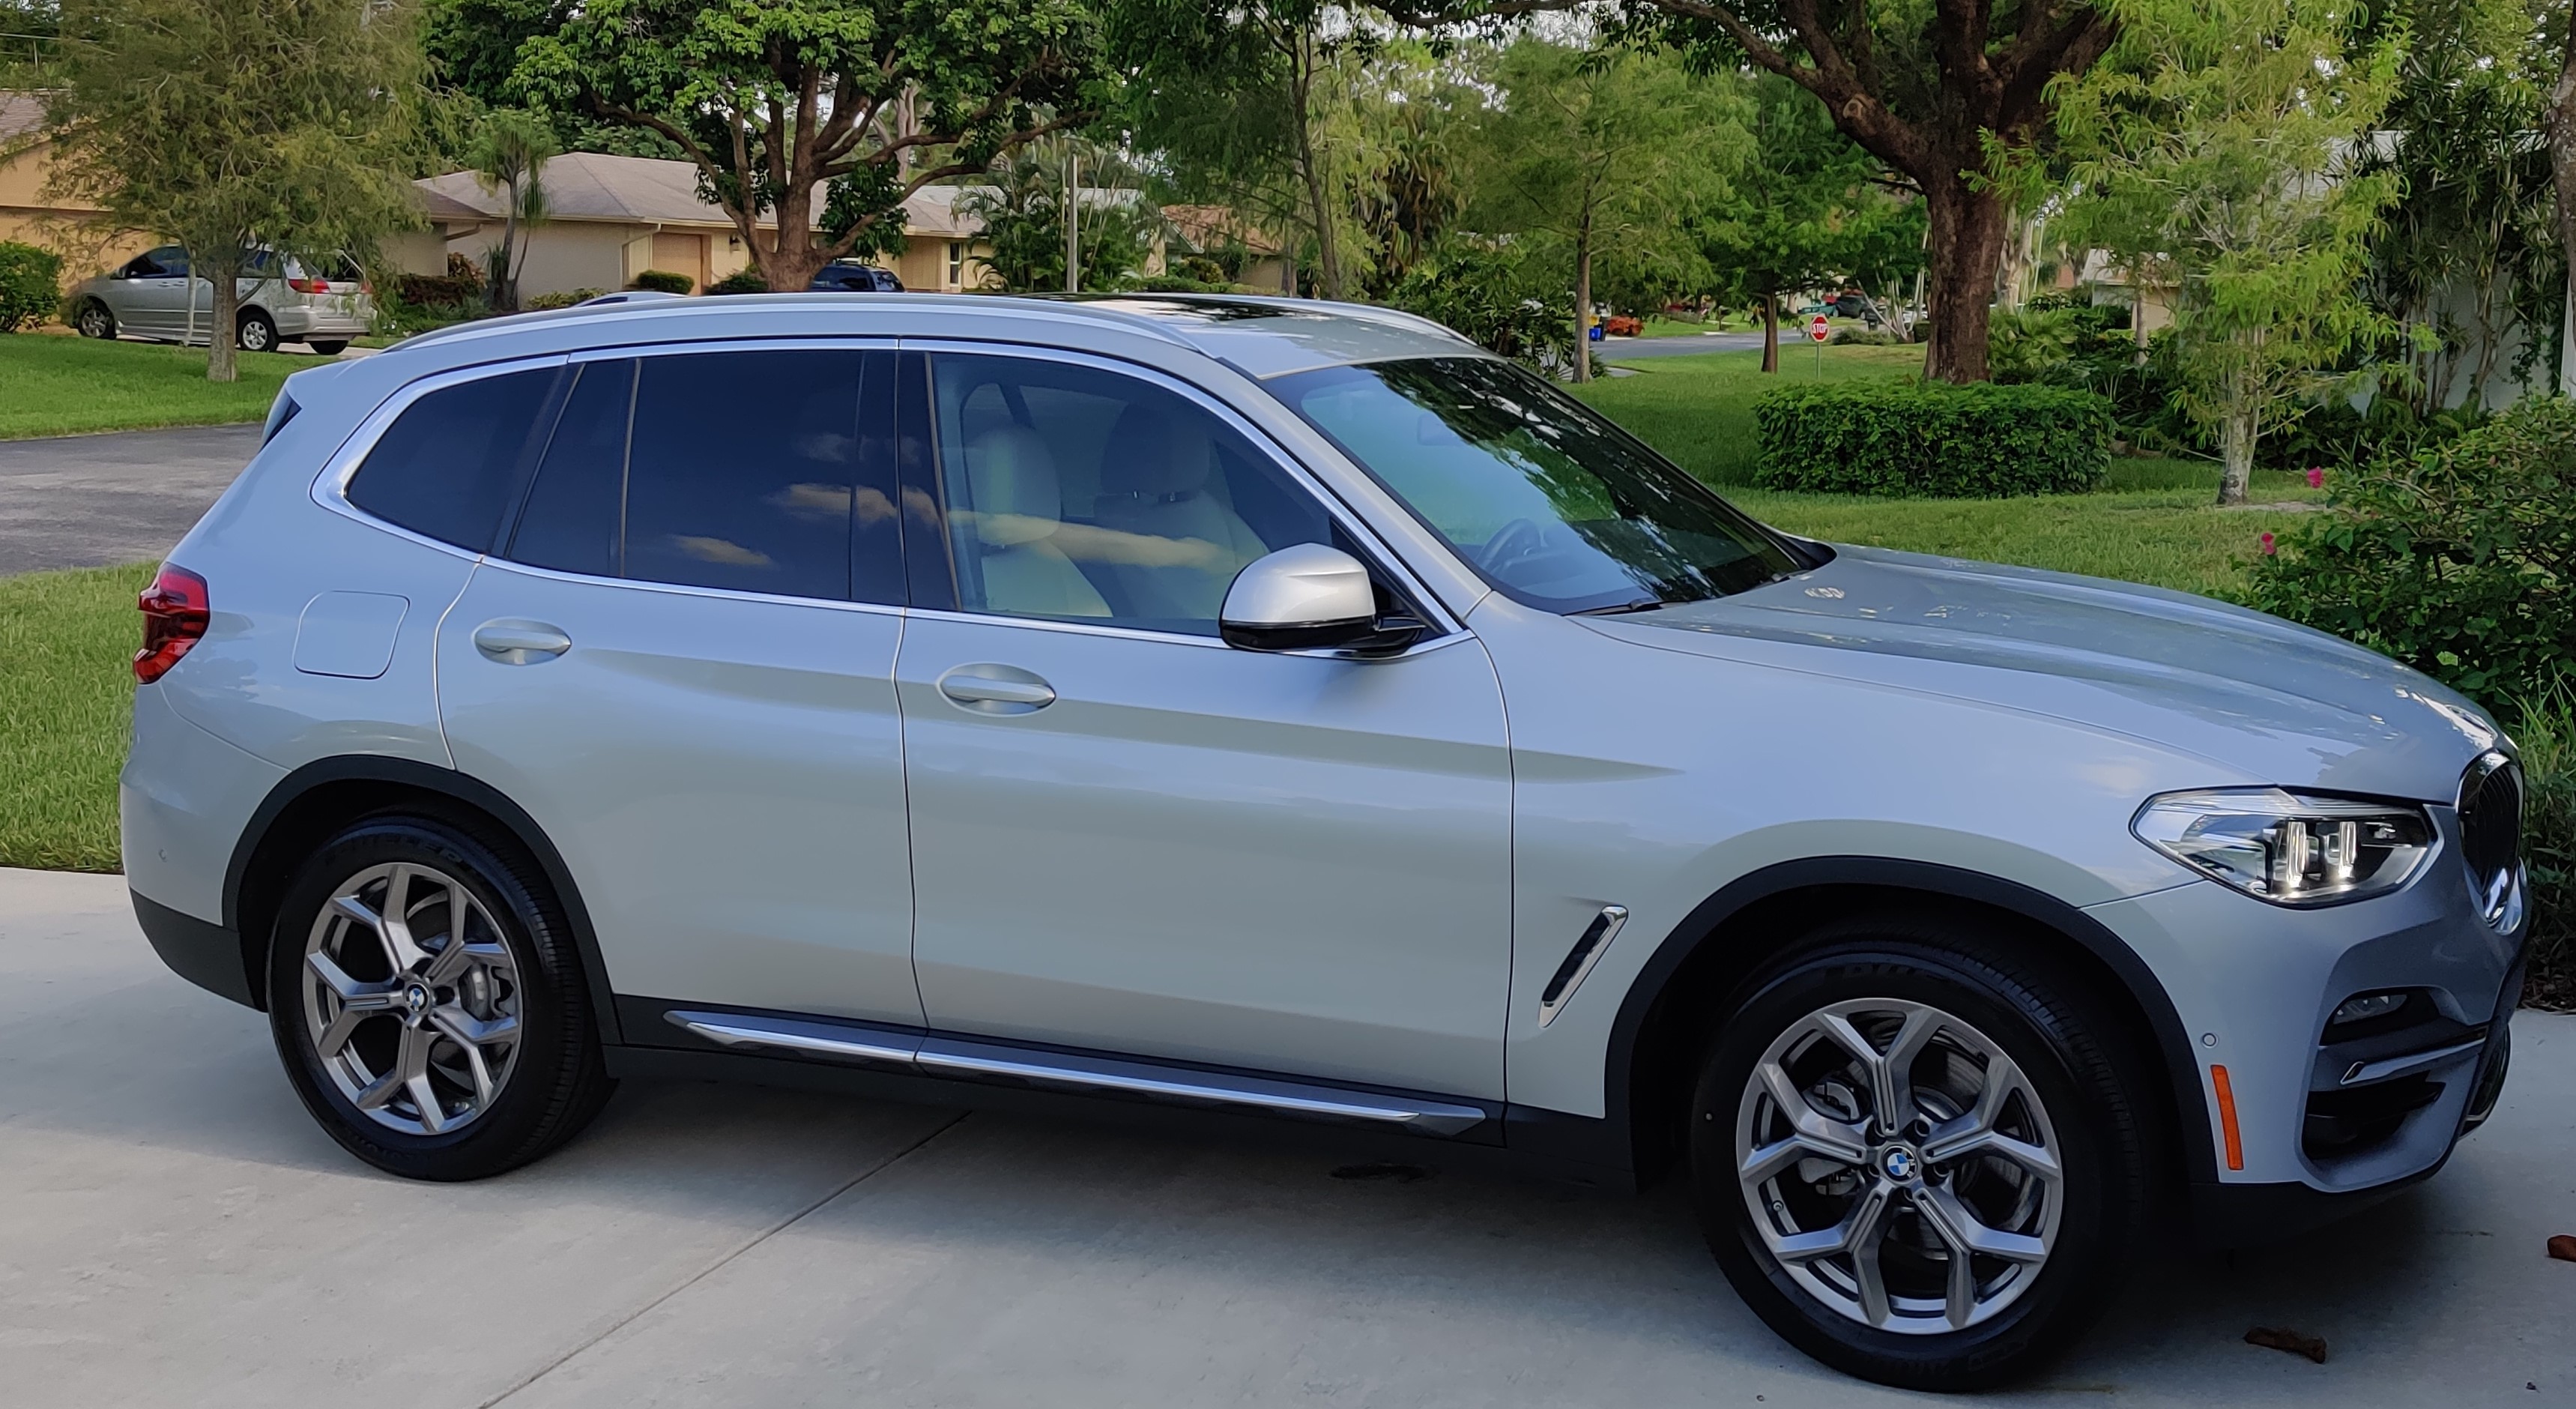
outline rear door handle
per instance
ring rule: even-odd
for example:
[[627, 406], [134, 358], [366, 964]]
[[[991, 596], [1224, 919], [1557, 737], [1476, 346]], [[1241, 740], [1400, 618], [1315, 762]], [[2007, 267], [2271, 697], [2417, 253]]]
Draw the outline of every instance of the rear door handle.
[[519, 620], [494, 620], [483, 624], [474, 631], [472, 639], [477, 650], [487, 658], [509, 666], [535, 664], [561, 656], [572, 647], [572, 639], [558, 628], [544, 623]]
[[975, 664], [957, 667], [938, 678], [937, 687], [947, 699], [971, 711], [988, 714], [1018, 714], [1032, 712], [1051, 704], [1058, 696], [1045, 679], [1025, 670], [994, 664]]

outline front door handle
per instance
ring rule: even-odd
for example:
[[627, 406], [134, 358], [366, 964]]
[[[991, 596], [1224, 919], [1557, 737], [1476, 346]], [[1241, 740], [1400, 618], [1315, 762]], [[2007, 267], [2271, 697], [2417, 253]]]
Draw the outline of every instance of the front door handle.
[[968, 710], [988, 714], [1026, 714], [1047, 706], [1058, 697], [1046, 680], [1028, 671], [996, 664], [976, 664], [957, 667], [938, 678], [938, 690], [949, 700]]
[[502, 664], [521, 665], [540, 663], [560, 656], [571, 648], [572, 639], [558, 628], [545, 623], [505, 619], [486, 622], [474, 631], [472, 639], [477, 650], [487, 658]]

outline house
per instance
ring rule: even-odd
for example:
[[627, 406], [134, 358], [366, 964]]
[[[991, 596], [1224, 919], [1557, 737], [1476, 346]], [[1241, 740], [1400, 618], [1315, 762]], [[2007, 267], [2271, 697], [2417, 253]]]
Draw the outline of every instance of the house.
[[[547, 160], [538, 177], [546, 199], [547, 219], [528, 233], [518, 285], [523, 296], [585, 288], [625, 288], [647, 269], [683, 274], [700, 290], [748, 266], [751, 257], [732, 221], [715, 205], [699, 198], [696, 167], [689, 162], [593, 153], [566, 153]], [[427, 205], [471, 214], [441, 223], [443, 248], [481, 265], [486, 250], [500, 243], [506, 223], [507, 192], [486, 186], [477, 172], [460, 171], [416, 181]], [[444, 270], [444, 253], [434, 267]]]
[[45, 189], [51, 170], [51, 145], [43, 138], [43, 100], [35, 94], [0, 92], [0, 240], [35, 245], [63, 255], [65, 288], [99, 270], [115, 266], [159, 242], [148, 233], [119, 228], [106, 221], [96, 205], [81, 201], [68, 201], [48, 194]]

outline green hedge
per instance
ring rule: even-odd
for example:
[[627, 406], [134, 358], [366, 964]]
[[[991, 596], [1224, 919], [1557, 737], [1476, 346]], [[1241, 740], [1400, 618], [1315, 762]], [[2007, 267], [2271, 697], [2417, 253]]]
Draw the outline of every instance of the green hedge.
[[2109, 403], [2088, 392], [2032, 385], [1968, 385], [1898, 381], [1780, 387], [1761, 396], [1754, 408], [1760, 462], [1756, 482], [1773, 489], [1899, 497], [1987, 497], [2091, 490], [2107, 473], [2113, 424]]
[[44, 249], [16, 242], [0, 242], [0, 333], [13, 333], [23, 326], [38, 326], [56, 313], [59, 298], [60, 258]]
[[631, 286], [637, 289], [683, 295], [693, 292], [697, 282], [691, 277], [680, 272], [648, 269], [639, 273]]

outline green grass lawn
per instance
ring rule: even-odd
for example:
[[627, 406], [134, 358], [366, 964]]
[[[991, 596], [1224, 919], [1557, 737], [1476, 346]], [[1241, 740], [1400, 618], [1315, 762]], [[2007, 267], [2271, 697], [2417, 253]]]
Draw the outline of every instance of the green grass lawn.
[[133, 689], [130, 660], [141, 638], [134, 597], [153, 572], [152, 564], [0, 577], [0, 866], [100, 871], [119, 869], [115, 786], [126, 748]]
[[156, 344], [95, 341], [76, 337], [20, 333], [0, 336], [0, 440], [162, 427], [257, 422], [263, 418], [287, 374], [322, 362], [318, 357], [268, 353], [239, 353], [239, 381], [225, 385], [205, 380], [208, 351]]

